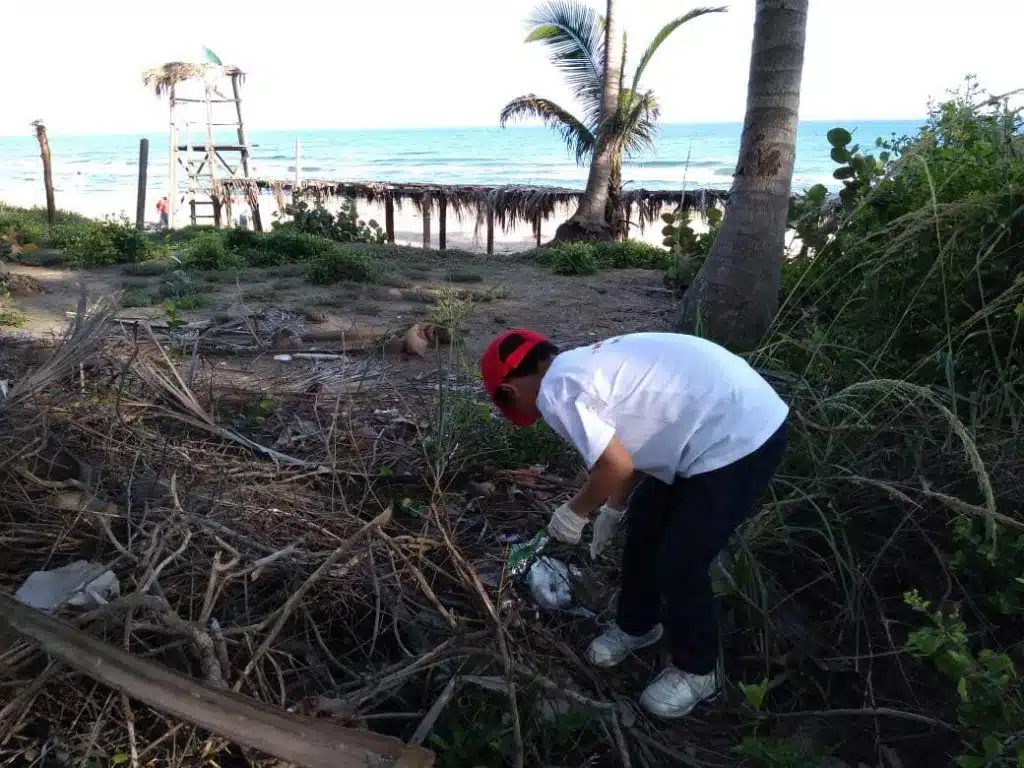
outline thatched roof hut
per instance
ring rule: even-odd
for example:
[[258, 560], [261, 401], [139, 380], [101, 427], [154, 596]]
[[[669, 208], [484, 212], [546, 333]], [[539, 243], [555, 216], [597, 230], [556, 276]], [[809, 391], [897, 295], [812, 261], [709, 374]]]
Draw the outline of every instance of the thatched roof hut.
[[212, 75], [227, 77], [238, 77], [240, 81], [244, 81], [244, 74], [238, 67], [207, 62], [194, 63], [190, 62], [171, 62], [146, 70], [143, 74], [143, 82], [146, 87], [152, 87], [157, 97], [161, 97], [178, 83], [190, 80], [204, 80]]
[[[467, 212], [475, 213], [479, 222], [490, 218], [506, 232], [520, 224], [550, 220], [559, 207], [579, 202], [584, 190], [555, 187], [508, 185], [502, 186], [425, 184], [421, 183], [355, 182], [323, 180], [302, 181], [297, 187], [290, 180], [244, 179], [226, 179], [218, 184], [220, 196], [257, 194], [261, 191], [270, 191], [280, 199], [284, 192], [292, 193], [294, 199], [304, 197], [320, 201], [335, 198], [350, 198], [376, 204], [401, 206], [408, 201], [418, 210], [432, 212], [441, 201], [460, 219]], [[711, 207], [724, 204], [728, 194], [727, 190], [709, 189], [691, 190], [684, 193], [671, 190], [651, 190], [628, 187], [622, 190], [621, 204], [627, 219], [636, 221], [642, 229], [659, 218], [664, 209], [674, 210], [682, 202], [684, 209], [704, 213]]]

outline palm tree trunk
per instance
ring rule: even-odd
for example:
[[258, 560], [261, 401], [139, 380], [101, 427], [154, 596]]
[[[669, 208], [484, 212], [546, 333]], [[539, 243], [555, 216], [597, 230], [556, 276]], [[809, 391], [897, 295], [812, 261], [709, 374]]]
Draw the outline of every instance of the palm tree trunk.
[[605, 31], [605, 52], [602, 99], [602, 117], [597, 134], [597, 143], [592, 160], [586, 188], [576, 213], [556, 230], [555, 240], [606, 240], [611, 238], [611, 231], [606, 216], [609, 182], [618, 152], [612, 134], [615, 119], [619, 104], [623, 42], [617, 10], [617, 0], [607, 0]]
[[617, 241], [625, 240], [627, 235], [626, 226], [626, 219], [621, 200], [621, 188], [622, 182], [621, 178], [622, 158], [620, 154], [613, 162], [609, 183], [605, 217], [610, 227], [612, 238]]
[[738, 163], [720, 232], [707, 259], [682, 301], [676, 323], [678, 331], [699, 333], [736, 351], [753, 348], [760, 340], [778, 312], [781, 268], [794, 161], [808, 4], [809, 0], [757, 0], [745, 119]]

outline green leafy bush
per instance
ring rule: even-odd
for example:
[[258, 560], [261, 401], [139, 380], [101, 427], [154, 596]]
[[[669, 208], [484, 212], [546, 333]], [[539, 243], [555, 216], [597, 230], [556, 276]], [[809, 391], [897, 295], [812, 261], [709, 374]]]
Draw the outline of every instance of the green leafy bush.
[[26, 318], [25, 314], [20, 310], [16, 308], [11, 308], [0, 306], [0, 327], [11, 327], [18, 328], [25, 324]]
[[662, 249], [634, 239], [618, 242], [604, 242], [600, 243], [584, 242], [559, 243], [536, 252], [535, 261], [551, 267], [556, 274], [569, 275], [591, 275], [602, 269], [640, 268], [651, 269], [664, 269], [670, 264], [670, 256]]
[[661, 230], [664, 237], [663, 243], [669, 250], [669, 262], [667, 266], [664, 281], [667, 286], [681, 292], [688, 287], [696, 276], [710, 252], [720, 229], [723, 213], [720, 208], [709, 208], [705, 214], [709, 231], [699, 234], [694, 231], [690, 223], [690, 212], [678, 210], [671, 213], [663, 214], [662, 219], [666, 226]]
[[373, 220], [366, 222], [359, 218], [355, 201], [351, 199], [341, 201], [339, 212], [335, 215], [319, 204], [310, 209], [308, 202], [300, 201], [285, 207], [285, 214], [292, 216], [292, 221], [285, 223], [275, 222], [274, 229], [284, 231], [290, 229], [340, 242], [355, 242], [384, 243], [387, 237], [377, 222]]
[[[1024, 370], [1020, 339], [1024, 282], [1020, 278], [1020, 255], [1024, 250], [1024, 156], [1019, 151], [1020, 119], [1017, 113], [1000, 109], [979, 110], [973, 105], [981, 100], [973, 80], [961, 94], [934, 108], [919, 137], [875, 141], [879, 156], [863, 155], [846, 130], [831, 131], [829, 139], [844, 187], [838, 200], [826, 198], [821, 188], [812, 188], [795, 200], [791, 214], [806, 247], [786, 270], [799, 272], [783, 278], [792, 291], [784, 310], [804, 312], [812, 307], [819, 323], [829, 321], [831, 342], [839, 347], [872, 350], [872, 369], [879, 375], [902, 375], [909, 359], [917, 361], [914, 381], [952, 388], [972, 389], [981, 370]], [[857, 378], [862, 368], [846, 370], [847, 381]]]
[[669, 256], [664, 249], [638, 240], [626, 240], [615, 242], [602, 242], [594, 245], [595, 257], [600, 268], [620, 269], [625, 268], [658, 269], [665, 269], [671, 261]]
[[561, 275], [592, 275], [598, 271], [598, 262], [596, 256], [596, 249], [591, 243], [564, 243], [546, 250], [545, 257], [555, 273]]
[[321, 236], [288, 228], [279, 228], [265, 237], [261, 248], [250, 256], [250, 265], [255, 266], [277, 266], [288, 263], [307, 261], [336, 251], [336, 243]]
[[202, 270], [242, 268], [246, 266], [245, 259], [236, 251], [228, 248], [223, 237], [217, 233], [209, 232], [200, 234], [189, 242], [181, 255], [182, 263], [191, 268]]
[[[874, 664], [886, 653], [902, 660], [867, 673], [847, 696], [830, 671], [809, 686], [778, 686], [788, 710], [862, 707], [866, 692], [889, 705], [953, 725], [946, 736], [920, 740], [920, 764], [1004, 768], [1024, 763], [1024, 695], [1019, 668], [1020, 619], [1024, 596], [1024, 541], [1021, 536], [1024, 399], [1024, 289], [1021, 267], [1024, 245], [1024, 132], [1018, 112], [980, 92], [971, 81], [964, 90], [932, 108], [918, 135], [870, 142], [845, 130], [832, 130], [822, 151], [834, 160], [839, 193], [813, 187], [794, 200], [790, 221], [803, 245], [783, 266], [783, 304], [772, 328], [751, 361], [771, 375], [792, 408], [790, 447], [775, 487], [776, 508], [745, 530], [744, 548], [732, 571], [740, 593], [778, 617], [777, 606], [800, 604], [794, 639], [774, 642], [772, 654], [786, 653], [812, 635], [822, 657], [853, 658], [868, 643]], [[939, 609], [913, 594], [903, 597], [904, 584], [918, 584]], [[880, 739], [908, 757], [891, 728]], [[843, 734], [848, 744], [861, 736]]]
[[86, 267], [91, 267], [122, 263], [137, 263], [151, 258], [155, 251], [152, 241], [145, 233], [138, 231], [132, 223], [123, 218], [100, 221], [89, 221], [83, 224], [58, 224], [49, 232], [49, 242]]
[[376, 279], [378, 271], [371, 257], [364, 251], [351, 248], [338, 244], [331, 244], [332, 248], [312, 259], [306, 271], [306, 279], [313, 284], [328, 284], [343, 281], [372, 282]]

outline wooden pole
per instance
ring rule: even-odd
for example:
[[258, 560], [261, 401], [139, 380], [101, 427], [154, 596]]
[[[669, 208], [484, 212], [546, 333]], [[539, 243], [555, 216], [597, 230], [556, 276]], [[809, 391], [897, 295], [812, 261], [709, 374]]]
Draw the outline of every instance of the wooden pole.
[[149, 143], [147, 138], [140, 138], [139, 159], [137, 201], [136, 220], [136, 230], [143, 231], [145, 227], [145, 215], [148, 163]]
[[32, 123], [36, 130], [36, 136], [40, 146], [44, 177], [44, 183], [47, 205], [47, 218], [50, 226], [54, 226], [56, 222], [56, 209], [52, 177], [51, 154], [46, 129], [43, 121], [37, 120]]
[[215, 167], [217, 161], [214, 148], [213, 125], [213, 115], [211, 97], [211, 84], [207, 81], [204, 88], [204, 95], [206, 111], [206, 158], [210, 187], [210, 198], [213, 210], [214, 220], [214, 226], [219, 229], [221, 225], [220, 214], [220, 207], [216, 199], [217, 191]]
[[392, 192], [389, 190], [385, 192], [385, 220], [386, 236], [388, 244], [394, 244], [395, 240], [394, 217], [394, 202]]
[[[245, 178], [250, 178], [249, 162], [248, 164], [249, 149], [246, 141], [241, 109], [239, 75], [236, 73], [231, 75], [232, 88], [238, 124], [237, 132], [239, 145], [244, 147], [241, 153], [241, 162]], [[258, 189], [248, 196], [252, 212], [254, 229], [258, 232], [263, 232], [262, 220], [258, 203], [259, 197]]]
[[429, 195], [425, 195], [422, 199], [421, 207], [423, 227], [423, 249], [429, 249], [431, 245], [431, 206], [432, 202]]
[[494, 245], [494, 212], [493, 207], [489, 207], [487, 213], [487, 247], [486, 251], [488, 255], [493, 255]]
[[534, 232], [536, 244], [536, 248], [540, 248], [542, 239], [541, 229], [542, 227], [542, 220], [539, 214], [534, 218]]
[[446, 250], [447, 245], [446, 234], [447, 200], [443, 193], [439, 198], [439, 250]]
[[173, 229], [175, 224], [176, 215], [178, 211], [178, 186], [177, 182], [178, 146], [175, 113], [176, 100], [175, 95], [175, 86], [171, 85], [169, 93], [170, 112], [169, 125], [169, 135], [170, 139], [169, 156], [168, 181], [169, 188], [168, 193], [168, 230]]

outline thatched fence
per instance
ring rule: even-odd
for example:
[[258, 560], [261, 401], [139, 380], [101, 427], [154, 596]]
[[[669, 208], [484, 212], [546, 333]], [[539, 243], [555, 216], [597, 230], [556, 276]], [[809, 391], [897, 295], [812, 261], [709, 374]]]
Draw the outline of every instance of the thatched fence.
[[[395, 242], [394, 210], [410, 203], [427, 218], [437, 215], [440, 249], [446, 249], [446, 225], [449, 211], [461, 220], [467, 215], [475, 216], [478, 227], [485, 226], [487, 234], [487, 253], [493, 253], [494, 231], [496, 225], [506, 232], [523, 223], [531, 223], [539, 246], [541, 223], [555, 216], [558, 208], [578, 202], [584, 190], [554, 187], [509, 185], [499, 186], [311, 180], [296, 184], [290, 181], [249, 178], [219, 180], [215, 194], [222, 206], [229, 206], [232, 197], [251, 199], [265, 191], [271, 192], [282, 209], [287, 192], [293, 199], [310, 198], [320, 202], [335, 198], [348, 198], [384, 206], [387, 242]], [[657, 220], [665, 209], [675, 210], [681, 203], [683, 210], [705, 212], [711, 207], [725, 204], [728, 190], [704, 189], [681, 191], [626, 188], [621, 193], [622, 211], [627, 222], [636, 222], [641, 231]], [[424, 237], [429, 238], [429, 224], [425, 220]]]

